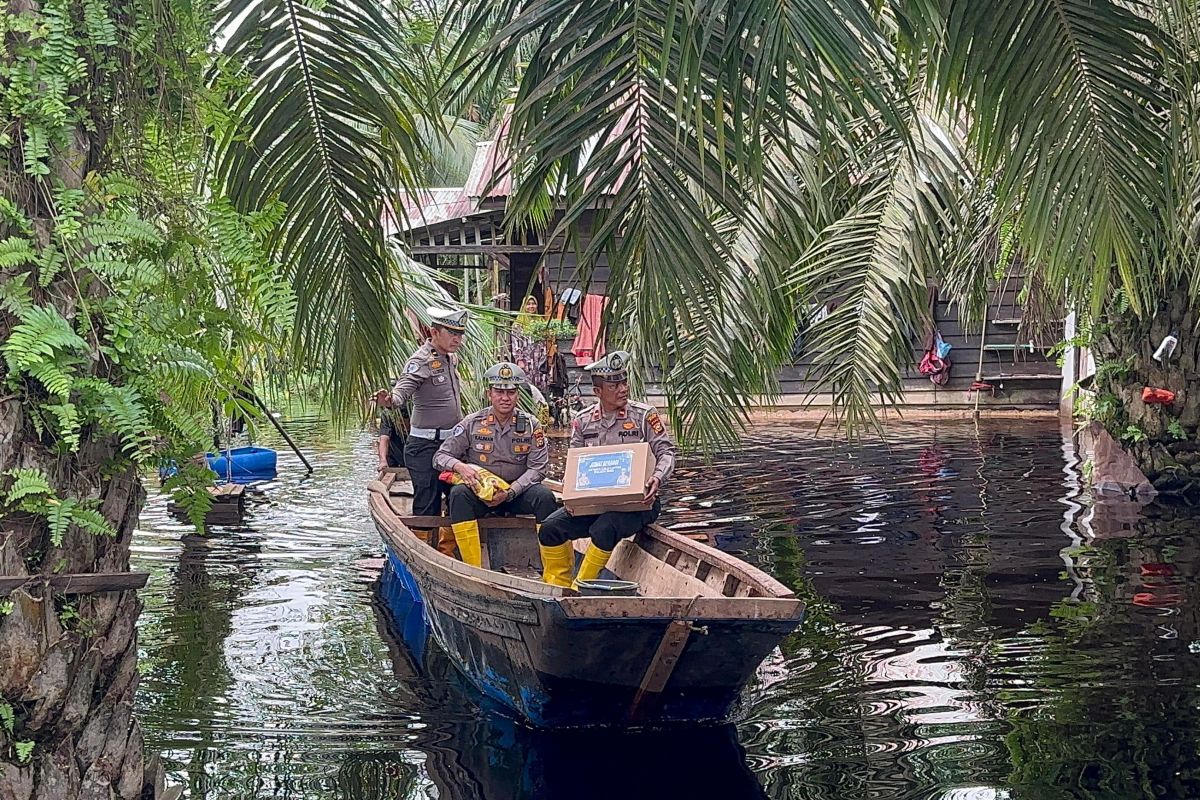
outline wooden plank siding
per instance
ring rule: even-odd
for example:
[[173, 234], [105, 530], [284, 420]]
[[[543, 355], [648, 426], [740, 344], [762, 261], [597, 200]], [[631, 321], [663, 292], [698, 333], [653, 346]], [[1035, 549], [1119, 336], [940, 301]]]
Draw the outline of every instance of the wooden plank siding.
[[[1016, 273], [992, 282], [985, 336], [965, 329], [948, 300], [939, 299], [934, 308], [934, 321], [944, 340], [952, 346], [950, 381], [939, 387], [916, 371], [925, 350], [925, 337], [913, 342], [911, 364], [905, 373], [903, 406], [915, 408], [967, 408], [975, 406], [976, 396], [970, 389], [979, 368], [981, 347], [984, 351], [982, 374], [985, 380], [1007, 375], [1003, 380], [991, 380], [995, 390], [979, 393], [980, 408], [1057, 410], [1060, 398], [1061, 370], [1047, 350], [1061, 339], [1062, 323], [1041, 327], [1035, 335], [1020, 321], [1022, 277]], [[538, 238], [528, 233], [507, 243], [497, 243], [502, 214], [499, 210], [473, 218], [450, 221], [401, 234], [420, 254], [455, 253], [468, 249], [526, 252], [540, 247], [539, 267], [557, 297], [567, 288], [582, 288], [576, 252], [559, 238], [545, 246], [533, 244]], [[808, 364], [802, 361], [779, 369], [780, 397], [776, 405], [787, 408], [805, 405], [828, 406], [831, 398], [813, 394], [817, 384], [808, 378]], [[592, 270], [586, 293], [605, 294], [609, 283], [609, 267], [602, 256]], [[661, 403], [662, 388], [653, 369], [645, 378], [646, 395]], [[571, 354], [564, 348], [572, 385], [582, 373]], [[590, 229], [591, 214], [585, 214], [580, 223], [582, 231]], [[582, 381], [585, 396], [591, 396], [586, 377]], [[557, 212], [550, 229], [556, 227], [561, 212]], [[577, 247], [586, 248], [586, 232]], [[1031, 353], [1027, 345], [1032, 338], [1035, 347]]]

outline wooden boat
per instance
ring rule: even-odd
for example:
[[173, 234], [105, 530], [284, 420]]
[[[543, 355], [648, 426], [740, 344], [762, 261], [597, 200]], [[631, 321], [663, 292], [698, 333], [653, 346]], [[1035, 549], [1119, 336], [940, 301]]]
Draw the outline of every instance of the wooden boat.
[[[531, 518], [489, 518], [481, 521], [484, 567], [476, 568], [440, 553], [413, 530], [450, 524], [442, 517], [411, 517], [411, 487], [400, 471], [390, 471], [369, 484], [369, 508], [386, 547], [391, 568], [421, 604], [432, 634], [455, 667], [486, 696], [511, 709], [537, 728], [606, 725], [630, 726], [725, 722], [735, 715], [744, 688], [763, 659], [800, 624], [805, 606], [791, 591], [765, 573], [729, 555], [655, 525], [618, 544], [607, 567], [611, 577], [638, 583], [637, 596], [588, 596], [540, 582], [540, 556]], [[575, 543], [581, 554], [588, 540]]]

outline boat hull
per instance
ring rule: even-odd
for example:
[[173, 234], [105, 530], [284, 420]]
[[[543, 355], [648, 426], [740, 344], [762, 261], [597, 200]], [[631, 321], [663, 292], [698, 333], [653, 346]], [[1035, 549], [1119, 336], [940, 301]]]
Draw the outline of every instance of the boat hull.
[[[389, 564], [402, 584], [423, 605], [425, 621], [453, 665], [485, 696], [507, 708], [536, 727], [651, 726], [724, 723], [738, 716], [745, 687], [760, 662], [799, 624], [802, 605], [796, 614], [770, 619], [719, 619], [688, 613], [689, 602], [680, 599], [674, 613], [625, 616], [587, 615], [597, 599], [514, 596], [480, 584], [483, 590], [474, 593], [459, 583], [449, 586], [425, 563], [414, 563], [389, 546]], [[572, 605], [582, 599], [584, 616], [573, 615]]]

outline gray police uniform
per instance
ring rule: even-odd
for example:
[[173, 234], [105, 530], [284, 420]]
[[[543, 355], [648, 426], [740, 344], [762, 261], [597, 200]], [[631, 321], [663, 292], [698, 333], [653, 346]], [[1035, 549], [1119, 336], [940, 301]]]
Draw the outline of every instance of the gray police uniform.
[[542, 485], [549, 463], [549, 447], [543, 430], [537, 420], [520, 410], [515, 410], [513, 417], [506, 423], [498, 422], [493, 409], [488, 408], [470, 415], [453, 429], [450, 437], [443, 442], [433, 458], [433, 466], [438, 471], [454, 469], [461, 461], [486, 469], [509, 482], [513, 498], [495, 507], [489, 507], [465, 484], [452, 486], [449, 498], [449, 511], [452, 522], [462, 522], [501, 512], [532, 514], [540, 522], [558, 508], [552, 490]]
[[441, 516], [441, 496], [447, 488], [437, 478], [437, 472], [432, 463], [434, 453], [462, 418], [459, 380], [456, 370], [457, 356], [438, 353], [429, 341], [409, 358], [400, 378], [392, 389], [393, 404], [398, 407], [410, 400], [414, 401], [410, 430], [404, 450], [404, 458], [414, 489], [413, 516]]
[[[629, 401], [625, 407], [608, 416], [604, 415], [599, 404], [579, 412], [573, 417], [570, 447], [585, 447], [647, 442], [656, 459], [655, 476], [662, 486], [673, 473], [676, 457], [676, 446], [655, 408], [645, 403]], [[620, 540], [631, 536], [657, 519], [662, 508], [657, 497], [651, 510], [643, 512], [608, 512], [598, 515], [571, 515], [564, 509], [557, 510], [544, 523], [538, 536], [544, 546], [556, 546], [573, 539], [590, 537], [595, 545], [605, 551], [611, 551]]]

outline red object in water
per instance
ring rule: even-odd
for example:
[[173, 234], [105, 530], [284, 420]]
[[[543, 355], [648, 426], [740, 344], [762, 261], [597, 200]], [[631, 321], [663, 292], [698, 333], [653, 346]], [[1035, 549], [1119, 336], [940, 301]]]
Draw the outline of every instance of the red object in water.
[[1158, 388], [1144, 387], [1142, 393], [1142, 399], [1145, 404], [1169, 404], [1174, 402], [1176, 395], [1173, 391]]
[[1144, 576], [1166, 577], [1175, 575], [1176, 571], [1174, 566], [1170, 564], [1154, 562], [1152, 563], [1145, 563], [1140, 566], [1140, 574]]
[[1174, 592], [1164, 593], [1159, 595], [1149, 592], [1141, 592], [1133, 595], [1132, 603], [1139, 606], [1153, 608], [1177, 606], [1183, 602], [1183, 596], [1179, 593]]

